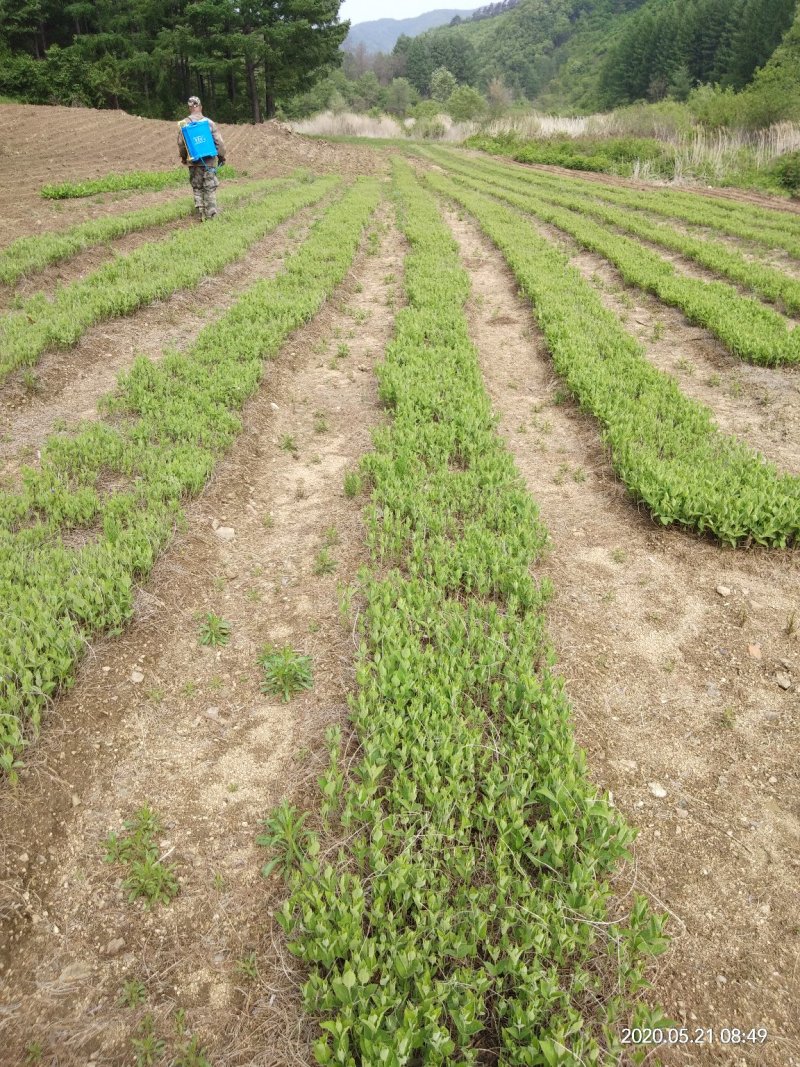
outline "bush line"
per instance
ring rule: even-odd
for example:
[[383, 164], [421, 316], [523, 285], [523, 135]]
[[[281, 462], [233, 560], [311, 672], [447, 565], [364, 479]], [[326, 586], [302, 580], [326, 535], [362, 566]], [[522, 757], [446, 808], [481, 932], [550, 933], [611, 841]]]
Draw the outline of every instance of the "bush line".
[[[42, 187], [40, 194], [43, 198], [56, 200], [88, 197], [97, 193], [142, 190], [159, 190], [175, 185], [187, 183], [187, 169], [182, 166], [172, 170], [151, 172], [143, 171], [110, 174], [98, 179], [57, 184], [49, 184]], [[236, 169], [227, 164], [217, 170], [221, 178], [231, 180], [237, 177]]]
[[707, 407], [685, 397], [673, 379], [652, 367], [639, 343], [625, 331], [616, 316], [604, 308], [598, 295], [561, 252], [543, 238], [519, 212], [433, 172], [426, 177], [431, 186], [465, 206], [501, 251], [531, 303], [557, 369], [579, 402], [600, 421], [604, 441], [610, 446], [613, 467], [635, 499], [643, 501], [657, 520], [665, 525], [676, 522], [714, 535], [726, 544], [755, 543], [783, 548], [796, 542], [800, 533], [800, 478], [780, 472], [757, 452], [735, 438], [718, 431]]
[[292, 187], [266, 200], [262, 196], [250, 203], [231, 208], [219, 218], [202, 226], [191, 227], [155, 242], [150, 242], [104, 265], [97, 270], [57, 291], [51, 301], [40, 293], [28, 298], [20, 309], [0, 318], [0, 381], [18, 366], [34, 364], [46, 348], [72, 346], [89, 327], [103, 320], [128, 314], [143, 305], [197, 285], [200, 280], [219, 271], [245, 254], [250, 246], [301, 208], [320, 200], [336, 186], [338, 178], [325, 177], [315, 181]]
[[[0, 283], [13, 284], [22, 277], [41, 271], [51, 264], [65, 260], [91, 247], [149, 227], [155, 227], [190, 216], [195, 212], [192, 200], [181, 199], [135, 212], [89, 221], [59, 232], [47, 232], [18, 239], [0, 253]], [[235, 205], [257, 194], [286, 187], [286, 178], [252, 183], [218, 192], [218, 199], [222, 205]]]
[[[789, 313], [800, 312], [800, 280], [788, 276], [776, 268], [750, 260], [737, 250], [711, 238], [696, 237], [679, 232], [667, 223], [658, 223], [639, 214], [619, 209], [584, 195], [566, 195], [545, 185], [536, 185], [534, 192], [535, 197], [553, 205], [586, 214], [644, 240], [677, 253], [750, 289], [769, 302], [778, 303]], [[440, 160], [452, 171], [465, 175], [490, 179], [493, 186], [512, 193], [531, 195], [531, 184], [524, 176], [498, 175], [478, 165], [468, 166], [452, 153], [445, 159], [432, 152], [429, 157]]]
[[221, 453], [231, 444], [242, 426], [237, 412], [259, 385], [263, 360], [274, 354], [290, 332], [313, 317], [352, 263], [361, 233], [379, 199], [379, 184], [363, 179], [332, 205], [275, 278], [256, 282], [219, 321], [205, 328], [187, 353], [168, 353], [158, 365], [140, 356], [129, 374], [121, 376], [117, 392], [103, 404], [111, 419], [85, 425], [75, 433], [53, 435], [42, 450], [40, 469], [24, 471], [22, 491], [0, 493], [0, 731], [0, 768], [11, 774], [30, 727], [38, 728], [43, 708], [61, 686], [69, 685], [77, 658], [89, 637], [100, 630], [118, 631], [133, 611], [134, 582], [146, 576], [181, 516], [181, 499], [201, 493]]
[[609, 924], [609, 876], [634, 836], [586, 779], [584, 754], [575, 745], [563, 684], [553, 673], [542, 608], [548, 593], [528, 572], [548, 539], [509, 453], [499, 439], [463, 313], [470, 285], [431, 195], [416, 185], [406, 165], [398, 163], [395, 175], [402, 228], [411, 244], [404, 277], [409, 306], [400, 312], [380, 375], [380, 395], [395, 416], [362, 466], [374, 489], [367, 520], [373, 570], [363, 577], [364, 611], [352, 716], [361, 744], [361, 762], [345, 782], [338, 729], [330, 733], [331, 763], [322, 778], [323, 810], [347, 839], [335, 866], [323, 857], [319, 838], [286, 803], [267, 822], [272, 861], [290, 872], [291, 895], [277, 915], [295, 953], [311, 970], [303, 994], [308, 1011], [324, 1020], [314, 1051], [319, 1064], [476, 1064], [490, 1060], [508, 1064], [617, 1063], [620, 1020], [658, 1016], [632, 1004], [649, 955], [662, 950], [662, 923], [638, 899], [628, 920]]
[[555, 207], [532, 193], [518, 194], [496, 186], [492, 181], [477, 177], [456, 175], [456, 181], [469, 183], [471, 187], [506, 201], [567, 233], [583, 247], [602, 256], [618, 269], [626, 283], [656, 295], [664, 303], [679, 308], [689, 321], [707, 328], [736, 356], [752, 363], [768, 366], [800, 362], [800, 330], [790, 330], [787, 320], [757, 300], [743, 295], [726, 283], [713, 281], [707, 282], [677, 272], [671, 263], [631, 238], [615, 234], [576, 211]]

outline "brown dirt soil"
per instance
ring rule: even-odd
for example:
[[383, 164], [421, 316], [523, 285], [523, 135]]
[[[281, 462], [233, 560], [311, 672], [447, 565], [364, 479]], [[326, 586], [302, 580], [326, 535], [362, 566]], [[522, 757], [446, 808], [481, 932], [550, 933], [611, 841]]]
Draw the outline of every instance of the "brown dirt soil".
[[[135, 620], [120, 639], [98, 641], [85, 660], [73, 691], [58, 703], [18, 788], [0, 795], [2, 827], [3, 993], [0, 1026], [7, 1063], [21, 1063], [29, 1042], [40, 1041], [46, 1062], [61, 1065], [130, 1064], [149, 1013], [172, 1058], [189, 1040], [179, 1034], [182, 1013], [214, 1064], [311, 1064], [309, 1034], [298, 1021], [298, 981], [272, 936], [271, 910], [285, 892], [278, 876], [265, 883], [258, 871], [267, 854], [254, 843], [262, 819], [284, 796], [297, 803], [316, 794], [315, 782], [325, 762], [324, 731], [346, 718], [346, 698], [353, 685], [353, 622], [340, 619], [338, 585], [352, 582], [367, 556], [360, 501], [343, 496], [343, 476], [370, 446], [370, 429], [382, 422], [373, 369], [390, 335], [404, 251], [383, 210], [378, 254], [363, 252], [331, 303], [286, 345], [244, 413], [245, 430], [204, 493], [188, 510], [188, 527], [166, 552], [139, 596]], [[122, 866], [103, 863], [103, 840], [146, 801], [165, 819], [159, 847], [178, 875], [182, 892], [172, 904], [148, 911], [125, 900]], [[291, 645], [314, 659], [315, 688], [286, 702], [260, 692], [259, 651], [268, 642]], [[230, 644], [216, 649], [198, 644], [198, 617], [211, 610], [233, 623]], [[143, 1003], [125, 1007], [119, 997], [134, 980], [144, 986]], [[325, 545], [336, 563], [332, 573], [317, 573], [317, 555]], [[214, 533], [217, 527], [233, 527], [235, 540], [224, 541]]]
[[[588, 752], [592, 776], [639, 831], [633, 865], [619, 877], [619, 892], [645, 891], [656, 909], [669, 911], [672, 946], [654, 970], [652, 1000], [689, 1029], [732, 1027], [767, 1026], [771, 1036], [766, 1046], [698, 1046], [663, 1053], [666, 1064], [797, 1066], [800, 932], [796, 904], [800, 884], [797, 739], [800, 646], [789, 620], [800, 608], [800, 557], [797, 552], [733, 551], [681, 532], [659, 528], [632, 504], [610, 469], [594, 420], [560, 399], [558, 379], [531, 315], [500, 255], [472, 224], [451, 211], [448, 216], [472, 279], [471, 328], [503, 433], [552, 536], [552, 550], [544, 569], [555, 587], [549, 626], [574, 708], [578, 739]], [[790, 673], [792, 689], [785, 693], [775, 681], [777, 672]]]
[[[0, 203], [4, 204], [0, 225], [0, 248], [21, 236], [48, 230], [57, 230], [87, 220], [160, 202], [164, 194], [110, 194], [78, 200], [46, 201], [38, 194], [43, 184], [85, 180], [133, 170], [169, 170], [180, 164], [176, 144], [178, 122], [144, 119], [124, 112], [0, 103], [0, 141], [5, 147], [5, 165], [0, 170]], [[358, 174], [379, 172], [385, 166], [383, 152], [299, 137], [280, 123], [270, 122], [258, 126], [221, 124], [229, 163], [254, 177], [281, 176], [301, 167], [320, 173]], [[59, 156], [60, 145], [69, 145], [69, 159]]]

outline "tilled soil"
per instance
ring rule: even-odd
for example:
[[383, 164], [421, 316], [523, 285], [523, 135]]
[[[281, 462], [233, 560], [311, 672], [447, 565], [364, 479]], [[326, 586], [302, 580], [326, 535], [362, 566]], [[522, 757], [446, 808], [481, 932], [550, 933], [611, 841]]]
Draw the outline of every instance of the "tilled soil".
[[[285, 892], [278, 876], [265, 883], [258, 872], [267, 854], [255, 844], [261, 821], [283, 797], [297, 802], [312, 793], [325, 761], [324, 730], [345, 720], [354, 662], [352, 621], [339, 615], [339, 587], [352, 582], [367, 556], [360, 501], [344, 497], [343, 476], [370, 446], [370, 431], [382, 421], [373, 370], [390, 334], [404, 255], [396, 231], [379, 221], [382, 237], [376, 256], [362, 252], [347, 281], [315, 321], [294, 336], [267, 370], [261, 390], [246, 406], [244, 431], [201, 498], [189, 508], [187, 531], [177, 537], [140, 593], [135, 621], [119, 639], [98, 642], [82, 666], [77, 684], [49, 719], [18, 789], [0, 796], [2, 826], [3, 999], [0, 1028], [9, 1062], [22, 1063], [27, 1045], [38, 1040], [48, 1061], [60, 1064], [129, 1064], [150, 1023], [172, 1057], [195, 1035], [213, 1063], [280, 1065], [312, 1062], [308, 1034], [300, 1021], [297, 980], [282, 948], [273, 945], [271, 909]], [[171, 905], [147, 910], [124, 899], [122, 867], [103, 863], [104, 839], [146, 802], [165, 820], [160, 848], [179, 876], [181, 893]], [[314, 688], [288, 701], [260, 692], [259, 653], [266, 644], [290, 645], [313, 659]], [[232, 624], [231, 643], [217, 648], [199, 645], [200, 619], [211, 610]], [[324, 547], [334, 562], [330, 572], [318, 557]], [[233, 528], [233, 541], [222, 540], [214, 530]]]
[[[797, 739], [800, 648], [792, 621], [800, 606], [797, 552], [733, 551], [676, 530], [661, 530], [634, 506], [612, 473], [593, 420], [565, 401], [540, 334], [500, 255], [472, 223], [450, 211], [449, 220], [472, 280], [471, 329], [502, 432], [550, 531], [553, 549], [543, 569], [555, 587], [549, 627], [573, 706], [578, 740], [587, 749], [592, 776], [639, 831], [633, 864], [617, 881], [621, 897], [635, 890], [649, 895], [653, 908], [670, 914], [671, 949], [655, 968], [650, 999], [689, 1030], [714, 1028], [717, 1044], [661, 1051], [666, 1063], [783, 1066], [797, 1065], [798, 935], [796, 901], [800, 884]], [[719, 1044], [723, 1027], [766, 1027], [772, 1035], [765, 1046]], [[791, 691], [780, 689], [775, 675], [790, 674]]]
[[[4, 147], [5, 166], [0, 169], [0, 202], [4, 206], [0, 220], [0, 248], [20, 236], [65, 228], [87, 219], [129, 211], [133, 202], [140, 208], [160, 201], [162, 194], [118, 193], [61, 201], [44, 200], [39, 193], [44, 184], [92, 179], [133, 170], [169, 170], [179, 165], [176, 122], [145, 119], [119, 111], [0, 103], [0, 141]], [[281, 176], [303, 167], [318, 173], [360, 174], [380, 172], [386, 165], [382, 151], [301, 138], [279, 122], [268, 122], [258, 126], [221, 124], [229, 164], [253, 177]]]

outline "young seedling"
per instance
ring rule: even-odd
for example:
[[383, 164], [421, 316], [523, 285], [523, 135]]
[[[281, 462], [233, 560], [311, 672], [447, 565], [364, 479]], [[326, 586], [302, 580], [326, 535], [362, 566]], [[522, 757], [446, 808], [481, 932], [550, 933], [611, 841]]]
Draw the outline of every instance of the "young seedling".
[[201, 645], [209, 647], [215, 647], [227, 645], [230, 639], [231, 629], [231, 624], [213, 612], [208, 612], [202, 619], [199, 631], [199, 640]]
[[353, 498], [361, 493], [363, 486], [361, 475], [357, 472], [351, 471], [345, 474], [344, 483], [344, 492], [347, 497]]
[[312, 688], [313, 683], [312, 664], [311, 658], [300, 653], [288, 646], [278, 649], [270, 645], [266, 645], [258, 662], [264, 673], [261, 689], [265, 694], [282, 696], [284, 702], [288, 702], [295, 693]]
[[184, 1046], [177, 1051], [174, 1061], [174, 1067], [212, 1067], [211, 1063], [205, 1051], [201, 1046], [199, 1037], [195, 1034]]
[[137, 1036], [132, 1039], [132, 1044], [135, 1055], [136, 1067], [151, 1067], [156, 1064], [166, 1050], [166, 1043], [164, 1039], [158, 1037], [155, 1032], [155, 1024], [152, 1014], [148, 1013], [141, 1021], [136, 1031]]
[[306, 818], [306, 813], [301, 813], [285, 799], [281, 804], [264, 823], [267, 832], [257, 838], [257, 843], [278, 853], [262, 867], [262, 876], [267, 877], [278, 867], [287, 875], [294, 865], [302, 862], [308, 854], [310, 848], [314, 846], [316, 840], [303, 825]]
[[323, 548], [317, 555], [314, 563], [313, 572], [316, 576], [323, 576], [331, 573], [335, 570], [337, 565], [327, 548]]
[[124, 983], [120, 996], [120, 1005], [127, 1007], [137, 1007], [144, 1003], [147, 999], [147, 990], [144, 984], [140, 981], [136, 979], [132, 979]]
[[329, 428], [329, 423], [327, 415], [323, 412], [316, 412], [314, 416], [314, 432], [320, 434], [328, 432]]
[[298, 455], [298, 448], [294, 436], [286, 434], [282, 437], [279, 445], [280, 449], [290, 454], [296, 459]]
[[119, 864], [128, 868], [129, 873], [123, 884], [130, 903], [143, 896], [147, 908], [156, 903], [167, 903], [179, 892], [179, 886], [172, 866], [164, 864], [158, 848], [157, 838], [163, 830], [163, 825], [158, 814], [145, 804], [133, 817], [124, 823], [125, 831], [121, 836], [111, 832], [106, 840], [106, 862]]
[[235, 969], [239, 975], [247, 981], [254, 982], [258, 980], [259, 974], [257, 962], [257, 955], [255, 951], [252, 951], [238, 960], [235, 965]]

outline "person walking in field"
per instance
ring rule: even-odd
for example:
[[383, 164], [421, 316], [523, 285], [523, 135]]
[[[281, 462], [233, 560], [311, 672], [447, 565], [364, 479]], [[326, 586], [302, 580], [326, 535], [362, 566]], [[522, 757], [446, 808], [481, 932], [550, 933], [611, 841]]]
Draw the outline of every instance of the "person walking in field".
[[216, 191], [219, 184], [216, 171], [225, 161], [225, 148], [223, 139], [215, 122], [203, 115], [199, 97], [193, 96], [188, 99], [189, 116], [180, 123], [177, 140], [180, 157], [183, 164], [188, 165], [190, 182], [193, 190], [196, 212], [202, 222], [217, 215]]

